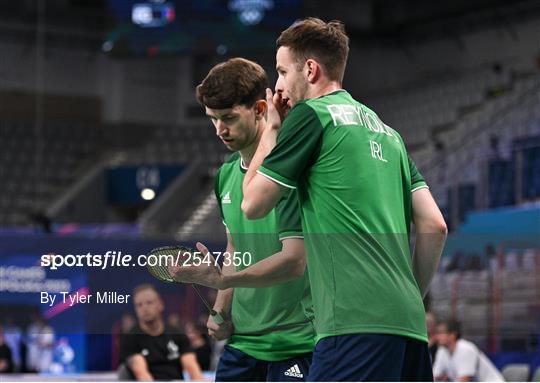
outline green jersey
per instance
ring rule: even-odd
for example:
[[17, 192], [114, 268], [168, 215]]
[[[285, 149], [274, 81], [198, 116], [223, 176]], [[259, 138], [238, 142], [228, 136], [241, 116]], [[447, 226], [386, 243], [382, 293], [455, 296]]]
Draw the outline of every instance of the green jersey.
[[329, 336], [359, 333], [382, 333], [406, 336], [427, 341], [423, 303], [419, 289], [412, 272], [412, 259], [409, 248], [409, 234], [412, 205], [412, 192], [427, 185], [407, 154], [403, 141], [397, 132], [384, 124], [372, 110], [354, 100], [347, 91], [340, 90], [324, 96], [299, 102], [292, 108], [284, 121], [275, 147], [259, 169], [259, 173], [288, 188], [298, 189], [302, 213], [302, 222], [314, 308], [317, 339]]
[[[279, 361], [312, 351], [314, 347], [315, 335], [313, 324], [312, 304], [307, 271], [303, 277], [275, 286], [260, 288], [234, 288], [231, 313], [235, 331], [228, 344], [257, 359], [268, 361]], [[296, 192], [292, 191], [279, 201], [277, 205], [266, 217], [256, 220], [247, 220], [241, 209], [241, 203], [243, 198], [242, 185], [246, 170], [242, 165], [240, 155], [235, 152], [216, 174], [215, 191], [219, 204], [223, 221], [231, 235], [236, 252], [240, 253], [240, 260], [235, 268], [239, 271], [282, 250], [281, 240], [292, 237], [302, 237], [300, 211]]]

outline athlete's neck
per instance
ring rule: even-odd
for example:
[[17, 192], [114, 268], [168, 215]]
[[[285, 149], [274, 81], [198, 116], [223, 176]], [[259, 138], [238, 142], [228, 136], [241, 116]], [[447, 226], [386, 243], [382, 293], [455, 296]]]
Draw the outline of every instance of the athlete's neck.
[[336, 81], [326, 81], [319, 84], [314, 84], [308, 88], [307, 95], [306, 93], [306, 98], [311, 99], [320, 97], [336, 91], [342, 89], [341, 83]]
[[148, 322], [140, 322], [140, 326], [143, 331], [149, 335], [153, 336], [157, 336], [162, 334], [164, 330], [164, 324], [162, 319], [161, 318], [156, 320]]
[[257, 149], [266, 121], [263, 119], [257, 122], [257, 128], [256, 126], [257, 131], [253, 141], [249, 145], [244, 148], [239, 150], [241, 158], [242, 163], [246, 168], [249, 167], [251, 161]]

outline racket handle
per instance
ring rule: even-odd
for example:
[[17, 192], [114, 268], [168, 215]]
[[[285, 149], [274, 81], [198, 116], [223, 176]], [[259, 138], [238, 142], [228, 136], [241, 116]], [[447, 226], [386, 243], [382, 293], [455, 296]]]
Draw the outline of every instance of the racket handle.
[[219, 313], [214, 310], [211, 310], [210, 314], [215, 323], [218, 324], [218, 325], [223, 323], [224, 321], [223, 317]]

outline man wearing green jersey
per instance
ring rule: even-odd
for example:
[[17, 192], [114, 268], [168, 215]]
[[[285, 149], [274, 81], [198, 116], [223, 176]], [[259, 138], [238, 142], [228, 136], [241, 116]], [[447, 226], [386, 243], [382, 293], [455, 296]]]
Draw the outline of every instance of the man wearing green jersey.
[[[305, 267], [305, 258], [299, 207], [296, 192], [285, 193], [265, 218], [252, 221], [245, 218], [241, 210], [243, 180], [266, 123], [267, 104], [265, 98], [265, 90], [268, 85], [265, 71], [256, 63], [240, 58], [234, 58], [213, 67], [196, 91], [197, 99], [205, 108], [206, 114], [213, 122], [217, 135], [228, 149], [235, 152], [220, 168], [215, 179], [215, 192], [228, 236], [227, 253], [223, 258], [223, 269], [209, 265], [173, 268], [177, 280], [197, 283], [220, 289], [214, 308], [231, 319], [219, 325], [210, 318], [208, 323], [209, 333], [218, 339], [228, 339], [216, 372], [216, 381], [303, 381], [307, 377], [315, 338], [309, 285]], [[198, 242], [197, 247], [204, 254], [208, 250]], [[249, 256], [233, 257], [235, 251]]]
[[[317, 341], [308, 380], [336, 381], [351, 380], [432, 380], [422, 298], [436, 269], [446, 236], [446, 226], [423, 178], [408, 155], [400, 135], [384, 123], [372, 110], [356, 101], [341, 86], [349, 48], [343, 24], [310, 18], [295, 23], [281, 34], [277, 41], [276, 67], [278, 74], [274, 95], [267, 89], [269, 108], [267, 125], [244, 180], [242, 209], [249, 219], [259, 219], [266, 216], [285, 193], [295, 189], [299, 192], [303, 228], [315, 318]], [[409, 249], [409, 234], [411, 219], [415, 224], [417, 233], [415, 251], [412, 258]], [[285, 119], [283, 111], [290, 109]]]

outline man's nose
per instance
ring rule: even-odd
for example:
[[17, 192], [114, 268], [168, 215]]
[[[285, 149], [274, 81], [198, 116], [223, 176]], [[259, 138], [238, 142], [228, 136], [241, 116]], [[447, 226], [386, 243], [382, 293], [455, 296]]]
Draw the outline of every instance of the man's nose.
[[224, 123], [221, 120], [217, 120], [216, 125], [216, 135], [218, 136], [222, 136], [226, 129], [226, 127]]
[[276, 82], [274, 90], [275, 93], [281, 93], [283, 92], [283, 88], [281, 80], [278, 79]]

